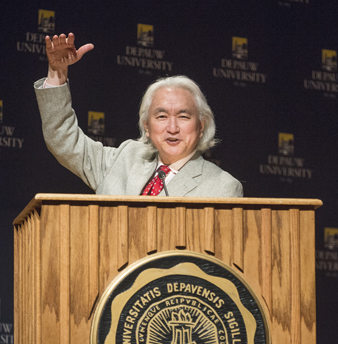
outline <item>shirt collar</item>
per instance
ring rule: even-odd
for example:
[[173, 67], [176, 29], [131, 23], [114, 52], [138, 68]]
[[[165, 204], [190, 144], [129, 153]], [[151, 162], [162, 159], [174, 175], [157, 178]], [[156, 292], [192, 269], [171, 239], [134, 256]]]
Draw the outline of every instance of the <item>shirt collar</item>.
[[[170, 168], [172, 172], [176, 174], [194, 155], [196, 152], [196, 148], [192, 153], [185, 157], [179, 160], [168, 166]], [[163, 163], [161, 160], [159, 154], [158, 157], [158, 163], [156, 169], [157, 170]]]

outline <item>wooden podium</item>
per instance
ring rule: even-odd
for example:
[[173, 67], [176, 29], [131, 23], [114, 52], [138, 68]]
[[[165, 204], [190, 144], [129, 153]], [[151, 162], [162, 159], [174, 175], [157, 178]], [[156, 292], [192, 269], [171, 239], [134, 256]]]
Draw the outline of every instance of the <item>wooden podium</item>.
[[306, 199], [222, 198], [210, 198], [76, 195], [52, 194], [37, 194], [34, 198], [14, 221], [14, 332], [16, 344], [68, 344], [89, 343], [91, 322], [98, 299], [112, 280], [130, 264], [152, 253], [173, 250], [189, 250], [216, 257], [236, 270], [253, 289], [266, 314], [273, 344], [316, 344], [315, 257], [315, 209], [322, 205], [321, 200]]

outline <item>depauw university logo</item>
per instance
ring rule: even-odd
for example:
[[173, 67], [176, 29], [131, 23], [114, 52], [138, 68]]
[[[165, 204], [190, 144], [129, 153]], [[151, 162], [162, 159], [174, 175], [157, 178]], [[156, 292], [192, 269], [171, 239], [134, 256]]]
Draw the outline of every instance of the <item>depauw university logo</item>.
[[330, 228], [326, 227], [324, 230], [324, 246], [329, 249], [334, 250], [334, 249], [338, 249], [338, 228]]
[[55, 27], [55, 12], [53, 11], [39, 9], [38, 20], [38, 30], [41, 32], [45, 33], [50, 34], [54, 33]]
[[9, 125], [4, 125], [3, 122], [3, 100], [0, 100], [0, 153], [2, 148], [13, 148], [20, 149], [23, 147], [23, 143], [24, 139], [23, 138], [19, 138], [14, 136], [15, 131], [16, 127]]
[[286, 156], [290, 156], [294, 155], [294, 136], [293, 134], [285, 133], [279, 133], [278, 140], [278, 145], [279, 153], [284, 155]]
[[0, 124], [3, 123], [3, 102], [4, 101], [0, 100]]
[[176, 252], [172, 251], [157, 254], [140, 260], [132, 265], [112, 282], [103, 294], [95, 312], [92, 324], [91, 339], [91, 344], [169, 344], [234, 344], [245, 343], [250, 344], [259, 343], [266, 344], [270, 343], [268, 323], [262, 307], [258, 302], [257, 298], [248, 285], [229, 267], [219, 260], [193, 252]]
[[154, 30], [153, 25], [142, 24], [138, 24], [137, 27], [137, 44], [146, 47], [153, 47], [154, 43]]
[[154, 49], [154, 30], [153, 25], [143, 24], [137, 24], [137, 46], [133, 46], [129, 45], [125, 46], [125, 53], [117, 55], [117, 64], [122, 66], [133, 67], [137, 68], [139, 74], [152, 75], [153, 71], [152, 70], [167, 72], [171, 72], [173, 68], [173, 62], [167, 61], [164, 59], [165, 55], [165, 50]]
[[213, 76], [219, 78], [223, 78], [235, 81], [232, 83], [236, 86], [245, 87], [247, 86], [247, 82], [265, 84], [268, 75], [260, 72], [259, 63], [248, 60], [248, 39], [242, 37], [232, 36], [232, 50], [231, 48], [232, 59], [225, 57], [221, 59], [221, 67], [213, 67]]
[[[311, 75], [304, 79], [304, 88], [318, 91], [322, 92], [325, 97], [332, 98], [337, 98], [338, 90], [337, 64], [337, 51], [333, 50], [323, 49], [321, 51], [321, 69], [318, 68], [317, 70], [313, 69], [311, 71]], [[319, 52], [318, 50], [318, 66], [319, 64]]]
[[232, 37], [232, 54], [233, 58], [234, 58], [242, 60], [247, 60], [248, 58], [248, 42], [247, 38], [237, 37]]
[[335, 72], [337, 69], [337, 52], [333, 50], [322, 49], [322, 67], [323, 69], [331, 72]]
[[88, 114], [88, 133], [96, 135], [104, 135], [105, 131], [105, 127], [104, 118], [105, 117], [104, 112], [99, 112], [89, 111]]
[[305, 167], [305, 158], [294, 157], [294, 135], [289, 133], [278, 133], [278, 155], [273, 154], [269, 154], [267, 160], [267, 164], [260, 164], [259, 169], [261, 174], [277, 176], [281, 178], [281, 182], [282, 181], [292, 182], [292, 178], [305, 179], [312, 179], [312, 170]]

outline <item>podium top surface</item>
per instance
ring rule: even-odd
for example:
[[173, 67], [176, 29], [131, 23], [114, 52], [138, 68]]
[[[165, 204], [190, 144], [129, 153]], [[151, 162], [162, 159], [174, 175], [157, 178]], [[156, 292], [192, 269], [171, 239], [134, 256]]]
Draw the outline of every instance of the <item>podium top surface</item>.
[[268, 207], [283, 206], [316, 209], [322, 205], [322, 201], [318, 199], [275, 198], [250, 198], [244, 197], [238, 198], [194, 197], [138, 196], [118, 196], [102, 195], [80, 194], [47, 194], [37, 194], [21, 212], [13, 222], [14, 225], [21, 223], [33, 209], [39, 209], [44, 204], [70, 203], [83, 204], [106, 204], [116, 205], [116, 203], [141, 205], [146, 206], [164, 204], [170, 206], [173, 204], [177, 205], [182, 204], [182, 206], [189, 204], [207, 207], [213, 207], [221, 205], [226, 205], [229, 207], [246, 207], [251, 206], [263, 208]]

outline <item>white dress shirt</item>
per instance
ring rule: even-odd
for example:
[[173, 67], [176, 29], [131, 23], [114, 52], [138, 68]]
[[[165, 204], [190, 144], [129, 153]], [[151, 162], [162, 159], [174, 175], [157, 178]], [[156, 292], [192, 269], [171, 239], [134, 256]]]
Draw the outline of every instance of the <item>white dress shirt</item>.
[[[186, 157], [183, 158], [179, 160], [168, 166], [170, 168], [170, 172], [166, 175], [165, 182], [167, 186], [169, 183], [183, 166], [193, 157], [196, 152], [196, 150], [193, 151], [193, 152]], [[154, 175], [151, 179], [157, 175], [158, 174], [157, 171], [160, 166], [165, 164], [161, 161], [161, 160], [159, 156], [158, 157], [158, 161], [155, 174]]]

